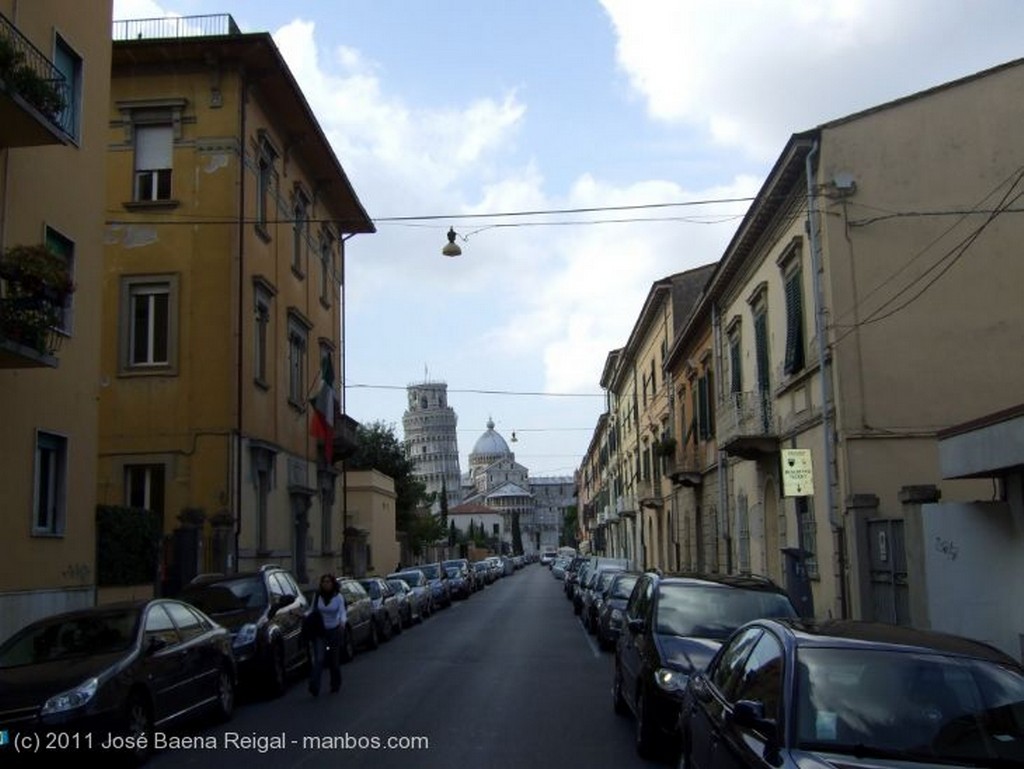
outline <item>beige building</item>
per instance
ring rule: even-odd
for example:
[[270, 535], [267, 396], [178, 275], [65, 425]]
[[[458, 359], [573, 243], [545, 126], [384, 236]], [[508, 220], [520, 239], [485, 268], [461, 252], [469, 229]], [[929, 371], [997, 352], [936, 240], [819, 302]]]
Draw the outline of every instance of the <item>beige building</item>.
[[[302, 583], [322, 571], [340, 571], [343, 526], [339, 447], [333, 456], [313, 431], [314, 403], [326, 367], [333, 376], [335, 430], [350, 426], [342, 401], [345, 244], [353, 235], [375, 231], [351, 183], [269, 33], [241, 34], [230, 15], [118, 22], [114, 26], [111, 96], [107, 104], [107, 215], [98, 486], [101, 502], [147, 508], [161, 513], [165, 535], [164, 569], [169, 592], [197, 571], [242, 570], [273, 561], [291, 569]], [[196, 530], [179, 525], [184, 510], [200, 510], [206, 521]]]
[[[0, 426], [0, 507], [2, 514], [3, 567], [0, 571], [0, 640], [40, 615], [94, 604], [96, 586], [95, 531], [97, 440], [103, 243], [105, 144], [109, 91], [111, 2], [96, 1], [85, 14], [74, 0], [35, 2], [0, 1]], [[30, 280], [48, 267], [47, 251], [57, 256], [59, 270], [74, 283], [74, 292], [67, 295], [50, 274], [41, 285]], [[11, 252], [21, 246], [37, 248], [28, 252]]]
[[675, 560], [675, 521], [671, 479], [667, 474], [676, 441], [673, 422], [677, 404], [671, 381], [667, 374], [668, 352], [675, 335], [691, 312], [712, 267], [707, 265], [661, 279], [653, 284], [626, 345], [610, 357], [602, 385], [613, 391], [614, 414], [609, 428], [614, 434], [610, 459], [617, 467], [611, 490], [617, 520], [607, 520], [610, 529], [603, 534], [606, 552], [632, 560], [636, 565], [647, 568], [670, 568]]
[[394, 571], [400, 560], [400, 544], [396, 537], [396, 495], [393, 479], [376, 470], [346, 472], [345, 482], [345, 536], [349, 543], [348, 551], [354, 555], [344, 563], [344, 573], [359, 577], [370, 575], [382, 576]]
[[[671, 475], [679, 484], [680, 568], [765, 574], [788, 587], [806, 614], [947, 627], [934, 610], [951, 581], [940, 573], [950, 540], [933, 532], [959, 532], [963, 542], [995, 542], [997, 532], [1020, 531], [1019, 475], [1007, 471], [1003, 458], [974, 471], [975, 461], [940, 464], [941, 438], [963, 453], [957, 425], [1018, 406], [1024, 359], [1014, 354], [1024, 323], [1024, 264], [1017, 257], [1024, 224], [1014, 213], [1024, 192], [1024, 143], [1018, 137], [1024, 110], [1024, 62], [1017, 61], [796, 134], [788, 142], [706, 285], [695, 311], [673, 343], [670, 359], [680, 411], [691, 408], [681, 425]], [[949, 526], [949, 511], [979, 515], [972, 499], [1009, 500], [984, 509], [1006, 521]], [[1000, 563], [1004, 577], [1019, 568], [1019, 559], [1007, 554]], [[927, 518], [939, 498], [944, 501], [942, 527]], [[626, 378], [615, 396], [631, 398], [638, 388]], [[1003, 624], [994, 632], [1004, 639], [1022, 631]]]

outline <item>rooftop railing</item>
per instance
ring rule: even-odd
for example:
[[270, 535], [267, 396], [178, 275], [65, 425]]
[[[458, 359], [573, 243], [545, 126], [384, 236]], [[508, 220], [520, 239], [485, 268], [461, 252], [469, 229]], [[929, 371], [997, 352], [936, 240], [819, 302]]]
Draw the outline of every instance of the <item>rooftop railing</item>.
[[149, 39], [167, 39], [214, 36], [240, 35], [241, 31], [230, 14], [205, 15], [122, 20], [113, 22], [113, 41], [123, 41]]

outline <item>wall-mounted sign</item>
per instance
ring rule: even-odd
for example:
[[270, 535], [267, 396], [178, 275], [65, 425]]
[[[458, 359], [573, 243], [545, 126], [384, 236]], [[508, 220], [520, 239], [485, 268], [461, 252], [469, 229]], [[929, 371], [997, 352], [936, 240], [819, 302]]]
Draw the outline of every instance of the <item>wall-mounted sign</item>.
[[782, 449], [781, 454], [783, 497], [813, 496], [813, 478], [811, 449]]

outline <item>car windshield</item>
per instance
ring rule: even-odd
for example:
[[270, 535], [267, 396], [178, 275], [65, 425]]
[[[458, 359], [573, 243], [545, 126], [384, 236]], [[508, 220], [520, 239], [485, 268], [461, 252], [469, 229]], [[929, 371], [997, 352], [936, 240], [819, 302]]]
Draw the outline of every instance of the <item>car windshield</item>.
[[381, 597], [381, 592], [379, 584], [371, 580], [366, 581], [361, 581], [360, 583], [364, 588], [371, 598], [377, 599]]
[[399, 593], [405, 593], [409, 591], [409, 586], [404, 581], [397, 579], [388, 580], [388, 584], [392, 587], [392, 589]]
[[423, 565], [419, 568], [425, 574], [428, 579], [440, 579], [439, 568], [438, 564], [429, 564], [427, 565]]
[[778, 593], [737, 588], [682, 584], [659, 585], [656, 627], [657, 633], [723, 640], [742, 624], [755, 619], [764, 618], [797, 617], [796, 613], [787, 597]]
[[66, 618], [58, 618], [29, 626], [11, 638], [0, 647], [0, 669], [38, 664], [76, 657], [101, 655], [122, 652], [128, 649], [135, 641], [139, 610], [130, 609]]
[[809, 648], [799, 650], [796, 667], [797, 737], [800, 748], [877, 755], [895, 753], [982, 765], [989, 759], [1004, 759], [1018, 766], [1024, 765], [1024, 674], [993, 662], [928, 654], [863, 649]]
[[606, 570], [599, 572], [594, 585], [595, 591], [599, 593], [603, 592], [610, 582], [612, 578], [618, 571], [617, 569], [615, 570]]
[[261, 578], [253, 576], [249, 577], [219, 581], [215, 583], [186, 586], [182, 594], [182, 599], [210, 615], [218, 615], [265, 606], [268, 601], [266, 588]]
[[616, 599], [628, 599], [638, 578], [638, 575], [629, 575], [627, 576], [622, 576], [613, 582], [609, 592], [609, 598]]
[[459, 568], [455, 567], [450, 567], [446, 569], [446, 571], [449, 577], [454, 579], [461, 577], [461, 572]]

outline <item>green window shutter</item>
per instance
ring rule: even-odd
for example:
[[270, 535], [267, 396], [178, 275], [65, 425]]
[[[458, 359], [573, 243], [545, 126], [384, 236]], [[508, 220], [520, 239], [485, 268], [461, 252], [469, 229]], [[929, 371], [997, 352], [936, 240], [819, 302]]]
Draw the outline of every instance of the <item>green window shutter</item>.
[[730, 343], [730, 393], [738, 393], [742, 392], [742, 382], [741, 353], [739, 341], [737, 338]]
[[787, 329], [786, 349], [784, 365], [784, 373], [793, 374], [803, 370], [805, 361], [804, 353], [801, 269], [797, 269], [786, 279], [785, 290]]
[[770, 380], [768, 346], [766, 319], [766, 313], [762, 312], [756, 316], [754, 323], [757, 368], [758, 390], [764, 393], [770, 389]]

